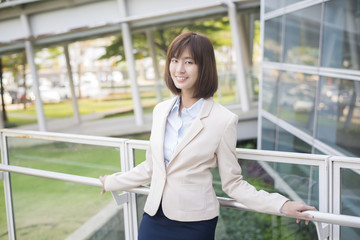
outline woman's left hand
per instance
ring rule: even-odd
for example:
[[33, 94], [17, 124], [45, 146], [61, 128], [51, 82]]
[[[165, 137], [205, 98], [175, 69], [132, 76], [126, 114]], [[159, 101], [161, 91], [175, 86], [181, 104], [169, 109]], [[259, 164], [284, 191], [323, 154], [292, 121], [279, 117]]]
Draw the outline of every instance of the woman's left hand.
[[[312, 215], [308, 213], [305, 213], [303, 212], [309, 210], [313, 211], [317, 211], [317, 209], [315, 207], [306, 205], [302, 202], [298, 201], [286, 201], [282, 207], [281, 212], [287, 216], [297, 218], [296, 222], [299, 223], [301, 220], [298, 218], [303, 218], [312, 219], [313, 217]], [[310, 220], [305, 220], [305, 224], [308, 225], [309, 221]]]

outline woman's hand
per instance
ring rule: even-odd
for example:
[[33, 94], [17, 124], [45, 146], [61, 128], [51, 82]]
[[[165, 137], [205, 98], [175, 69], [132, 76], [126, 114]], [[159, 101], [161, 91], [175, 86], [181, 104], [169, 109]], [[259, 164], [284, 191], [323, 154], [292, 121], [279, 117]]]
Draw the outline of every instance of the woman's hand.
[[[286, 201], [282, 207], [281, 212], [281, 213], [285, 214], [285, 215], [290, 217], [294, 217], [298, 218], [296, 221], [298, 224], [300, 221], [299, 217], [300, 218], [306, 218], [310, 219], [314, 217], [310, 214], [306, 213], [303, 212], [309, 210], [313, 211], [317, 211], [317, 209], [315, 207], [306, 205], [302, 202], [296, 201], [287, 201], [287, 203]], [[305, 223], [307, 226], [310, 220], [306, 220]]]
[[106, 191], [104, 185], [105, 187], [105, 183], [107, 175], [103, 176], [100, 176], [99, 179], [102, 184], [102, 189], [101, 194], [103, 195]]

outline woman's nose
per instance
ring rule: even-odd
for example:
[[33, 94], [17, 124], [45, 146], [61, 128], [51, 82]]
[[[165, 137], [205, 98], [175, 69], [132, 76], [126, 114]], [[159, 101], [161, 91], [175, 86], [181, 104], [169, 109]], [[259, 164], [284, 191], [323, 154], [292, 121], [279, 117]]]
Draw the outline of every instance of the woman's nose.
[[180, 73], [181, 73], [185, 72], [185, 68], [183, 63], [178, 63], [177, 66], [176, 71]]

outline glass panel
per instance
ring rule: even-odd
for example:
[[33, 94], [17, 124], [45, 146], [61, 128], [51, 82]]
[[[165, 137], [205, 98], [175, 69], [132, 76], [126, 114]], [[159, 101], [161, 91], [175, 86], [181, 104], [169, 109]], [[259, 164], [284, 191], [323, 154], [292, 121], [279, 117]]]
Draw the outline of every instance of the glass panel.
[[314, 106], [315, 105], [316, 87], [318, 79], [318, 75], [310, 75], [301, 73], [285, 72], [281, 74], [279, 89], [279, 117], [304, 131], [312, 134], [313, 130], [313, 125], [315, 109]]
[[261, 145], [261, 149], [264, 150], [275, 150], [276, 130], [276, 125], [264, 118], [262, 118], [262, 128]]
[[[268, 240], [277, 239], [285, 239], [290, 236], [293, 239], [316, 239], [317, 237], [315, 226], [312, 224], [305, 226], [303, 222], [298, 226], [293, 218], [279, 217], [263, 214], [237, 210], [222, 207], [220, 210], [220, 216], [216, 231], [216, 239], [264, 239]], [[262, 189], [271, 192], [279, 192], [282, 186], [260, 166], [256, 161], [241, 160], [238, 162], [242, 165], [244, 179], [250, 183], [258, 189]], [[318, 185], [317, 187], [318, 178], [314, 173], [318, 171], [317, 167], [298, 170], [295, 165], [296, 172], [291, 172], [292, 178], [288, 176], [290, 179], [295, 179], [303, 185], [303, 189], [294, 189], [305, 197], [304, 201], [307, 202], [309, 197], [311, 203], [317, 203], [318, 195]], [[217, 169], [213, 171], [214, 180], [213, 185], [217, 195], [227, 197], [227, 196], [221, 189], [220, 178]], [[309, 177], [311, 170], [313, 172], [312, 181]], [[306, 189], [308, 186], [312, 188], [311, 190]], [[293, 180], [294, 184], [297, 181]]]
[[286, 6], [294, 4], [305, 0], [286, 0], [285, 3]]
[[10, 137], [7, 138], [9, 149], [9, 161], [11, 165], [26, 167], [64, 173], [98, 178], [99, 176], [112, 173], [120, 170], [120, 152], [119, 148], [114, 147], [98, 146], [83, 144], [50, 141], [46, 140], [27, 139]]
[[294, 12], [286, 15], [285, 35], [284, 52], [284, 58], [286, 63], [309, 65], [314, 66], [318, 66], [319, 43], [320, 35], [320, 31], [321, 5], [317, 5], [312, 7], [311, 7]]
[[263, 83], [262, 90], [263, 88], [262, 95], [262, 103], [263, 109], [275, 115], [276, 113], [277, 100], [278, 96], [277, 91], [278, 87], [278, 81], [280, 73], [282, 73], [277, 70], [271, 69], [265, 69], [264, 67], [263, 74]]
[[6, 211], [5, 200], [4, 191], [4, 187], [3, 182], [4, 181], [0, 180], [0, 240], [7, 240], [9, 239], [8, 234], [7, 224]]
[[265, 12], [270, 12], [268, 11], [276, 10], [283, 7], [284, 5], [284, 1], [286, 0], [275, 0], [277, 1], [271, 0], [265, 0]]
[[117, 239], [124, 239], [124, 224], [123, 215], [112, 199], [111, 194], [100, 195], [100, 190], [97, 188], [76, 184], [17, 174], [11, 174], [13, 198], [17, 239], [90, 239], [95, 236], [103, 236], [98, 239], [106, 239], [106, 236], [121, 236]]
[[[345, 169], [341, 169], [341, 214], [356, 216], [360, 216], [360, 190], [358, 186], [360, 181], [360, 170]], [[341, 227], [341, 239], [360, 239], [360, 228]]]
[[282, 36], [282, 17], [278, 17], [265, 21], [264, 38], [264, 61], [280, 62], [281, 58], [282, 46], [281, 42]]
[[360, 13], [359, 15], [360, 7], [360, 0], [333, 0], [325, 3], [324, 31], [323, 40], [322, 61], [321, 65], [327, 67], [360, 70]]
[[[141, 222], [144, 211], [144, 208], [147, 197], [147, 195], [137, 194], [136, 195], [136, 201], [137, 215], [138, 227], [140, 226], [140, 222]], [[145, 161], [146, 157], [146, 150], [136, 149], [134, 149], [133, 152], [134, 152], [135, 162], [135, 166]]]
[[307, 153], [311, 153], [312, 148], [311, 145], [310, 145], [293, 135], [281, 128], [279, 128], [278, 148], [277, 150], [279, 151], [294, 152]]
[[286, 184], [296, 193], [297, 197], [306, 203], [315, 207], [319, 208], [319, 169], [317, 166], [299, 165], [283, 163], [273, 163], [271, 165], [281, 179], [283, 181], [278, 181], [278, 184], [274, 184], [280, 189], [284, 189], [280, 184]]
[[316, 138], [322, 141], [349, 156], [360, 156], [360, 94], [360, 82], [350, 80], [327, 77], [321, 77], [320, 86], [320, 98], [318, 108], [318, 114]]

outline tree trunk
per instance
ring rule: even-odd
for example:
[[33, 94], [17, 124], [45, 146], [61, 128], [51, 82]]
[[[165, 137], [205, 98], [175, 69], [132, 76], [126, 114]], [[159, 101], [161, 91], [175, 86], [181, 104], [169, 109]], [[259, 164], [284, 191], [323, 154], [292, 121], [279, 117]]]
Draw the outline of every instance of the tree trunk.
[[23, 103], [23, 107], [24, 111], [26, 109], [27, 99], [27, 94], [26, 77], [26, 55], [24, 52], [22, 55], [22, 66], [23, 64], [22, 71], [23, 83], [24, 93], [22, 101]]
[[6, 124], [8, 120], [6, 112], [4, 97], [3, 79], [3, 72], [2, 59], [0, 56], [0, 92], [1, 96], [2, 110], [2, 118], [5, 126], [5, 124]]

